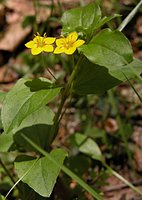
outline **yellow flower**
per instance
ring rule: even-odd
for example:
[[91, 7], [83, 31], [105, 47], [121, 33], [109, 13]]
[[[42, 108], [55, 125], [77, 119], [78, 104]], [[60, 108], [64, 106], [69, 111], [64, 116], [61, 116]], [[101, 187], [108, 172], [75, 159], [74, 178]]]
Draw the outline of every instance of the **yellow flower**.
[[54, 49], [52, 45], [50, 44], [53, 44], [55, 40], [55, 38], [53, 37], [46, 37], [46, 35], [45, 33], [43, 37], [39, 35], [39, 33], [36, 34], [38, 35], [35, 35], [34, 39], [30, 41], [25, 44], [26, 47], [31, 49], [32, 56], [33, 55], [37, 55], [41, 53], [42, 52], [53, 52]]
[[74, 53], [78, 47], [79, 47], [85, 43], [85, 41], [80, 39], [78, 39], [78, 35], [77, 32], [73, 31], [75, 32], [70, 33], [65, 39], [65, 37], [59, 38], [61, 39], [56, 39], [56, 44], [57, 46], [54, 51], [55, 54], [66, 53], [64, 54], [70, 55]]

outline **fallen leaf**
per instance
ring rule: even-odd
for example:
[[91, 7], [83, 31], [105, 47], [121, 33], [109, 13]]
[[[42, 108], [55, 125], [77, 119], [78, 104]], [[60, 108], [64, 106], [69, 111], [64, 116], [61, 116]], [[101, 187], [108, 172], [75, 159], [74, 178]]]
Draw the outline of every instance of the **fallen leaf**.
[[0, 50], [10, 51], [10, 52], [14, 51], [17, 47], [25, 38], [30, 32], [31, 31], [31, 27], [22, 28], [22, 26], [20, 22], [17, 23], [9, 25], [5, 33], [3, 38], [1, 39], [0, 40]]

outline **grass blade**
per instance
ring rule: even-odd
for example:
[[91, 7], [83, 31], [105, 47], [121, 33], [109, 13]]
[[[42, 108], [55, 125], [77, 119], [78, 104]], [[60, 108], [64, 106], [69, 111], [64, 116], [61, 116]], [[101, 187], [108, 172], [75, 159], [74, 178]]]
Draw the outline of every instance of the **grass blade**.
[[134, 91], [137, 96], [142, 103], [142, 98], [141, 97], [131, 82], [126, 75], [126, 74], [123, 73], [129, 84]]
[[110, 172], [112, 174], [124, 183], [128, 186], [134, 191], [140, 195], [141, 197], [142, 195], [142, 191], [141, 191], [132, 184], [127, 180], [124, 178], [119, 174], [111, 168], [105, 163], [103, 163], [104, 165]]
[[118, 28], [119, 31], [122, 31], [131, 20], [133, 18], [137, 12], [139, 8], [142, 4], [142, 0], [140, 0], [140, 1], [135, 7], [129, 14], [122, 22]]

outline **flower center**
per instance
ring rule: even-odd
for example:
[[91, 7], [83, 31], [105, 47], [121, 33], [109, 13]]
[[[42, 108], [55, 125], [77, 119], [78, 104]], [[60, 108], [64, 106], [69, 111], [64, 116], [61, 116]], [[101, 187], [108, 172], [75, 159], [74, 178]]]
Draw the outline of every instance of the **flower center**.
[[68, 49], [72, 47], [73, 47], [73, 43], [72, 42], [68, 42], [64, 44], [64, 48]]
[[42, 47], [46, 45], [45, 38], [43, 37], [37, 37], [36, 40], [35, 44], [37, 48], [40, 47]]

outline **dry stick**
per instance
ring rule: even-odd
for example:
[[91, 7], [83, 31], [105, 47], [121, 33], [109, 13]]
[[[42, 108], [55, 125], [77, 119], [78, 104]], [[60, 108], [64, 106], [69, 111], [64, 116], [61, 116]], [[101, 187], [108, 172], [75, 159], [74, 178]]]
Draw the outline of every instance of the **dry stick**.
[[110, 166], [106, 164], [108, 163], [104, 163], [106, 162], [102, 160], [102, 164], [108, 169], [110, 173], [116, 177], [124, 183], [134, 191], [140, 195], [141, 197], [142, 195], [142, 191], [140, 190], [131, 183], [118, 173], [115, 171], [110, 167], [108, 167]]
[[[129, 186], [125, 184], [118, 184], [120, 185], [115, 185], [107, 187], [104, 191], [103, 189], [104, 192], [111, 192], [122, 189], [128, 188]], [[132, 184], [135, 186], [141, 186], [142, 184], [142, 179], [133, 181], [132, 180]]]

